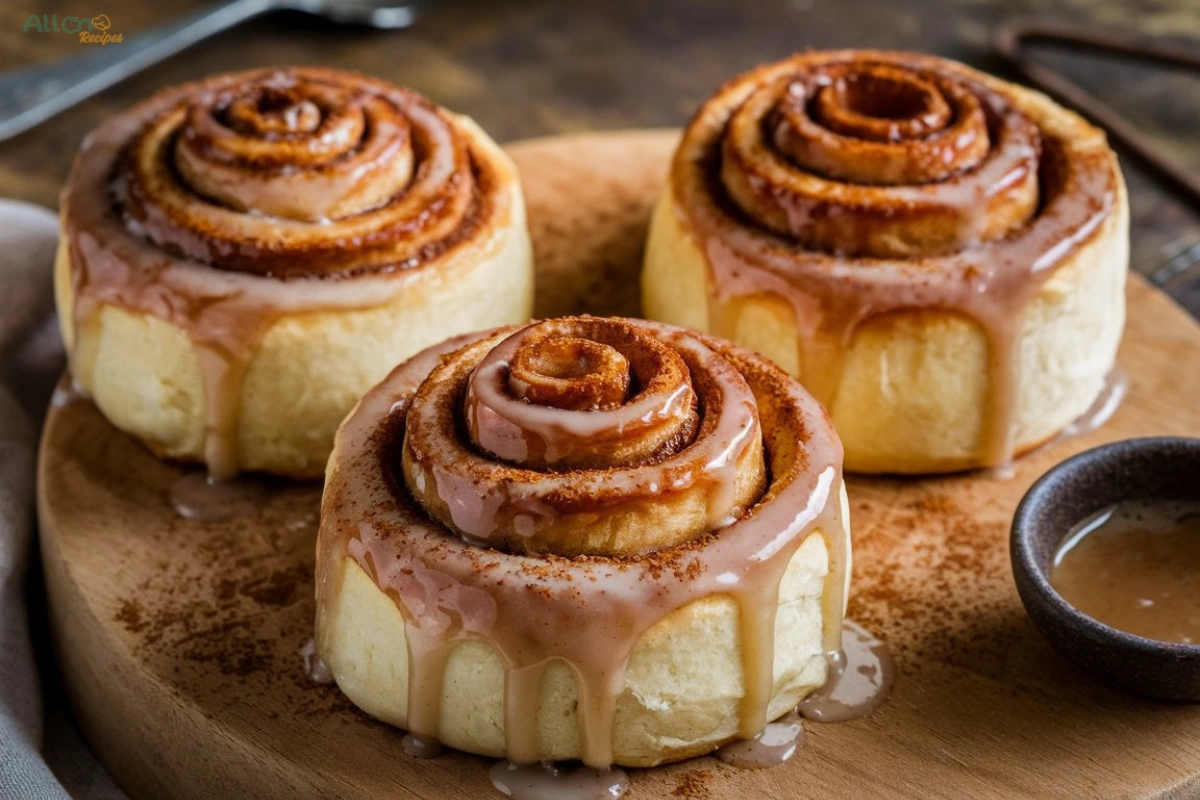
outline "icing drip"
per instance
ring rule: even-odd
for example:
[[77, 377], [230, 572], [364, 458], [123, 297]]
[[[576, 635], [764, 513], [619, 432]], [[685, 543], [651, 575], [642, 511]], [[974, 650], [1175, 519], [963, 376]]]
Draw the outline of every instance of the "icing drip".
[[802, 718], [824, 723], [844, 722], [867, 715], [882, 705], [890, 692], [894, 679], [894, 666], [886, 645], [871, 635], [856, 622], [843, 621], [841, 649], [827, 653], [828, 671], [825, 684], [808, 695], [794, 711], [766, 725], [754, 736], [734, 741], [718, 750], [717, 755], [724, 762], [740, 768], [755, 769], [776, 766], [790, 760], [804, 743], [805, 735]]
[[85, 139], [62, 198], [74, 296], [71, 371], [89, 387], [96, 354], [87, 348], [85, 332], [100, 324], [99, 313], [108, 305], [168, 322], [188, 335], [199, 362], [205, 407], [204, 460], [213, 478], [231, 478], [238, 470], [239, 416], [243, 382], [253, 354], [271, 326], [283, 316], [306, 311], [365, 309], [387, 304], [417, 278], [417, 269], [481, 235], [503, 204], [494, 163], [474, 149], [457, 121], [427, 100], [406, 89], [358, 75], [318, 69], [297, 68], [232, 74], [169, 89], [108, 121]]
[[85, 398], [86, 394], [80, 388], [75, 380], [69, 380], [64, 379], [59, 381], [52, 393], [49, 405], [53, 408], [61, 408], [72, 404]]
[[[821, 593], [824, 650], [839, 651], [849, 569], [849, 541], [841, 501], [841, 447], [821, 407], [793, 381], [766, 360], [710, 337], [645, 321], [577, 318], [462, 337], [408, 362], [362, 400], [339, 434], [327, 504], [319, 542], [318, 575], [349, 556], [394, 600], [404, 616], [409, 658], [408, 731], [427, 740], [438, 736], [444, 662], [458, 642], [479, 638], [494, 648], [505, 668], [504, 711], [507, 759], [516, 764], [535, 764], [540, 760], [537, 720], [544, 671], [554, 660], [569, 666], [578, 689], [581, 761], [593, 770], [613, 763], [613, 719], [630, 653], [642, 634], [669, 614], [699, 599], [726, 595], [739, 609], [745, 694], [738, 713], [737, 735], [751, 739], [764, 729], [774, 686], [774, 634], [780, 584], [793, 555], [810, 536], [822, 536], [830, 565]], [[660, 424], [677, 416], [647, 413], [674, 406], [675, 389], [659, 394], [651, 361], [670, 372], [677, 357], [696, 397], [694, 433], [685, 447], [655, 459], [652, 452], [622, 453], [612, 466], [571, 471], [508, 464], [481, 453], [460, 418], [478, 403], [499, 410], [522, 431], [580, 436], [621, 427], [659, 443]], [[557, 354], [534, 370], [548, 381], [522, 370], [524, 384], [542, 383], [536, 404], [492, 364], [521, 364], [523, 343]], [[568, 558], [560, 554], [586, 537], [586, 520], [600, 516], [609, 528], [626, 527], [635, 533], [617, 554], [611, 536], [584, 544], [583, 554]], [[708, 506], [721, 506], [743, 490], [729, 488], [757, 471], [750, 498], [736, 500], [741, 509], [712, 524]], [[536, 497], [542, 514], [535, 531], [521, 534], [513, 506], [526, 511]], [[679, 528], [676, 507], [690, 501], [698, 492], [700, 512]], [[549, 339], [583, 339], [618, 351], [612, 355], [570, 343], [548, 346]], [[670, 348], [672, 356], [657, 362], [647, 356], [651, 339]], [[318, 608], [324, 608], [337, 585], [327, 579], [318, 583]], [[468, 516], [472, 526], [489, 538], [476, 542], [458, 529]], [[538, 538], [578, 513], [554, 542]], [[568, 370], [558, 360], [564, 351], [585, 354]], [[667, 541], [654, 540], [661, 526], [646, 521], [675, 524]], [[513, 547], [530, 538], [554, 546], [547, 550]], [[572, 399], [584, 394], [601, 399], [570, 410]], [[551, 386], [558, 380], [587, 382], [588, 387]], [[628, 387], [617, 374], [629, 369]], [[458, 463], [481, 465], [454, 471]]]
[[758, 296], [781, 297], [791, 306], [798, 332], [801, 379], [821, 402], [833, 409], [846, 353], [860, 324], [879, 315], [924, 308], [958, 312], [980, 325], [988, 347], [988, 399], [974, 461], [983, 466], [1011, 460], [1021, 347], [1027, 309], [1057, 265], [1087, 242], [1111, 216], [1118, 191], [1115, 162], [1101, 135], [1065, 139], [1036, 125], [1003, 92], [971, 70], [939, 59], [908, 54], [843, 51], [805, 54], [761, 69], [731, 84], [701, 108], [684, 137], [671, 174], [676, 205], [708, 261], [711, 281], [709, 327], [717, 335], [736, 336], [740, 299]]
[[[1124, 399], [1128, 386], [1128, 378], [1118, 365], [1106, 376], [1103, 387], [1089, 408], [1054, 437], [1024, 455], [1045, 450], [1074, 437], [1085, 435], [1099, 429], [1116, 413]], [[1009, 480], [1015, 477], [1017, 472], [1014, 464], [1010, 461], [981, 471], [980, 475], [997, 480]]]
[[334, 678], [329, 668], [317, 652], [314, 639], [310, 638], [301, 649], [300, 654], [303, 660], [305, 675], [312, 681], [316, 683], [326, 685], [334, 683]]

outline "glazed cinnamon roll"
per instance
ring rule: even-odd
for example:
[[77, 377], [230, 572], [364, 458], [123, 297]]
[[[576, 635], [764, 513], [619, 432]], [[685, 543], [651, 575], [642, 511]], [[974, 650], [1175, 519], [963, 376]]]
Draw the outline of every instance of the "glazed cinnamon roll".
[[825, 653], [837, 650], [850, 565], [839, 442], [822, 408], [791, 378], [762, 357], [715, 338], [648, 321], [579, 317], [461, 336], [408, 360], [366, 395], [338, 432], [327, 475], [317, 555], [317, 648], [344, 693], [364, 711], [424, 739], [520, 763], [580, 759], [590, 766], [658, 764], [706, 752], [736, 737], [751, 737], [826, 679]]
[[846, 449], [846, 469], [867, 472], [923, 473], [1001, 464], [1057, 433], [1092, 406], [1112, 369], [1124, 321], [1124, 285], [1128, 256], [1128, 206], [1118, 163], [1101, 132], [1045, 97], [943, 59], [907, 53], [834, 51], [801, 54], [735, 78], [700, 108], [682, 138], [652, 224], [642, 278], [647, 316], [728, 337], [774, 359], [828, 407]]
[[439, 107], [410, 90], [354, 73], [291, 67], [226, 75], [164, 91], [105, 122], [83, 142], [62, 197], [62, 242], [57, 272], [59, 310], [75, 380], [116, 426], [136, 436], [162, 456], [204, 462], [216, 478], [251, 469], [304, 477], [322, 473], [336, 427], [359, 396], [404, 358], [453, 334], [528, 319], [532, 300], [532, 267], [522, 196], [513, 164], [473, 122]]

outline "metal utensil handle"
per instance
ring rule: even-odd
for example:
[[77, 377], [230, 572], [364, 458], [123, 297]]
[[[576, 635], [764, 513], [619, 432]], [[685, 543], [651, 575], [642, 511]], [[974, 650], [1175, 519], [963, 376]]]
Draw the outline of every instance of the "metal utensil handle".
[[1039, 41], [1070, 45], [1090, 50], [1113, 53], [1126, 58], [1200, 70], [1200, 54], [1193, 48], [1180, 47], [1097, 31], [1074, 25], [1019, 19], [998, 28], [993, 40], [995, 50], [1037, 86], [1073, 106], [1102, 127], [1114, 138], [1140, 159], [1195, 207], [1200, 208], [1200, 178], [1172, 154], [1111, 107], [1062, 74], [1032, 59], [1023, 47], [1028, 42]]
[[84, 55], [60, 59], [48, 63], [14, 71], [0, 76], [0, 142], [27, 130], [83, 100], [195, 43], [270, 9], [277, 4], [271, 0], [231, 0], [219, 6], [206, 9], [175, 22], [96, 49]]

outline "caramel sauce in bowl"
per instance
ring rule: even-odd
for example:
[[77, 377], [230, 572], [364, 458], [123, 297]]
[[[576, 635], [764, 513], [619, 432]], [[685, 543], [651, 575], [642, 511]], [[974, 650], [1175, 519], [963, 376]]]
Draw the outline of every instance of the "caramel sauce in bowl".
[[[1059, 464], [1035, 482], [1018, 507], [1012, 527], [1011, 556], [1017, 588], [1030, 617], [1052, 644], [1078, 665], [1115, 688], [1159, 699], [1200, 702], [1200, 643], [1159, 639], [1121, 629], [1118, 625], [1148, 634], [1153, 629], [1130, 624], [1130, 610], [1112, 605], [1113, 599], [1149, 583], [1144, 572], [1164, 562], [1147, 548], [1146, 536], [1157, 534], [1178, 539], [1179, 531], [1139, 531], [1135, 528], [1175, 520], [1171, 510], [1194, 507], [1200, 500], [1200, 438], [1157, 437], [1119, 441], [1081, 453]], [[1120, 517], [1142, 517], [1140, 524], [1125, 530], [1094, 531], [1099, 520], [1117, 515], [1113, 509], [1122, 509]], [[1083, 574], [1066, 574], [1054, 567], [1073, 556], [1091, 559]], [[1126, 540], [1116, 549], [1112, 542], [1093, 541], [1088, 550], [1107, 549], [1099, 555], [1082, 551], [1080, 543], [1096, 535], [1120, 535]], [[1089, 570], [1097, 585], [1087, 585]], [[1091, 604], [1100, 594], [1104, 603]], [[1072, 603], [1092, 611], [1093, 617]], [[1173, 577], [1165, 574], [1163, 586]], [[1167, 571], [1178, 572], [1176, 564]]]

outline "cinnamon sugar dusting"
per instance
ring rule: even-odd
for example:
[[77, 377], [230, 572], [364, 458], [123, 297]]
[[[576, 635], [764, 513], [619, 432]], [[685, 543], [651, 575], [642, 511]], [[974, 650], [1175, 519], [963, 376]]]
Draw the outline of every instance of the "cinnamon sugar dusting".
[[[135, 504], [140, 509], [158, 503], [166, 509], [149, 512], [156, 519], [171, 519], [168, 529], [139, 532], [126, 546], [159, 549], [169, 542], [170, 554], [113, 607], [112, 616], [136, 656], [185, 685], [200, 705], [229, 703], [231, 685], [239, 686], [238, 692], [254, 694], [268, 685], [301, 718], [324, 718], [333, 713], [359, 714], [338, 691], [312, 682], [305, 673], [301, 649], [312, 633], [313, 606], [313, 552], [320, 487], [265, 487], [266, 501], [255, 513], [216, 526], [172, 516], [165, 497], [176, 470], [164, 467], [159, 497], [138, 497]], [[121, 447], [136, 448], [135, 442], [121, 440]], [[99, 414], [88, 405], [85, 413]]]
[[916, 658], [967, 667], [980, 674], [1009, 678], [1015, 673], [1012, 654], [1029, 651], [1037, 636], [1012, 598], [1012, 578], [1007, 546], [1011, 516], [1016, 499], [998, 500], [994, 492], [964, 497], [960, 488], [949, 494], [933, 486], [915, 486], [909, 482], [855, 478], [851, 487], [851, 513], [857, 521], [870, 520], [875, 524], [855, 526], [855, 587], [847, 613], [870, 630], [887, 630], [889, 649], [895, 654], [897, 669], [903, 674]]
[[691, 770], [685, 773], [680, 777], [671, 793], [672, 797], [682, 798], [686, 800], [706, 800], [712, 795], [709, 786], [709, 781], [712, 775], [710, 770], [699, 769], [701, 770]]

